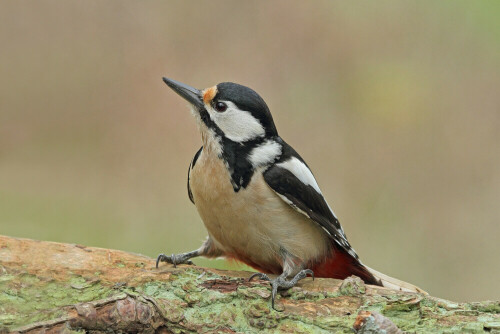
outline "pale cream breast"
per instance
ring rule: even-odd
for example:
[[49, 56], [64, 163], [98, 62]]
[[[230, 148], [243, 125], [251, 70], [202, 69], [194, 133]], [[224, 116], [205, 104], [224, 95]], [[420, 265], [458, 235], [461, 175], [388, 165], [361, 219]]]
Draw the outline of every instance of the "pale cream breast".
[[230, 181], [230, 175], [223, 161], [211, 152], [207, 153], [203, 150], [190, 174], [190, 186], [197, 209], [210, 235], [217, 247], [230, 256], [245, 257], [248, 261], [264, 267], [277, 262], [281, 265], [283, 254], [279, 249], [284, 249], [289, 253], [304, 262], [323, 256], [329, 249], [328, 236], [315, 222], [295, 210], [286, 203], [268, 186], [263, 178], [262, 173], [256, 172], [247, 187], [235, 192]]

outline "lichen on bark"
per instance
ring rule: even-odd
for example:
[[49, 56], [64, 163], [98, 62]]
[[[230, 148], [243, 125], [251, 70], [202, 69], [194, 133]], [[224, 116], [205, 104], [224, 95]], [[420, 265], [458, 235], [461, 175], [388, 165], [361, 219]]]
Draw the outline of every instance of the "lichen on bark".
[[176, 269], [167, 264], [155, 269], [154, 260], [144, 256], [113, 250], [0, 236], [0, 332], [16, 331], [26, 333], [49, 329], [55, 332], [93, 332], [200, 333], [250, 333], [262, 331], [273, 333], [352, 333], [355, 320], [360, 311], [366, 311], [366, 319], [385, 317], [403, 331], [422, 333], [464, 333], [500, 332], [500, 302], [456, 303], [421, 294], [405, 293], [372, 286], [365, 286], [356, 276], [343, 281], [331, 279], [305, 279], [296, 287], [281, 293], [276, 304], [277, 311], [270, 308], [270, 288], [265, 281], [248, 282], [249, 272], [224, 271], [192, 266], [180, 266]]

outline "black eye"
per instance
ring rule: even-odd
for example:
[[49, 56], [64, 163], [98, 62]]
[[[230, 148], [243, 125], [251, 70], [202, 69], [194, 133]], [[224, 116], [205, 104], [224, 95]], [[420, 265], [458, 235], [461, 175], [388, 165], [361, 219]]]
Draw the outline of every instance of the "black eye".
[[227, 107], [227, 105], [225, 103], [221, 102], [216, 102], [215, 105], [215, 110], [219, 112], [222, 112], [226, 111]]

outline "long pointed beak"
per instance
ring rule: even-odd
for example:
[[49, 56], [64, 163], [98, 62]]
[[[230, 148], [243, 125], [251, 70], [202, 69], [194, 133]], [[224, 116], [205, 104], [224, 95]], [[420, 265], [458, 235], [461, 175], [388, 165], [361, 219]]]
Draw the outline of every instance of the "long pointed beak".
[[163, 81], [175, 92], [186, 100], [196, 108], [200, 109], [204, 107], [202, 98], [201, 91], [197, 89], [177, 81], [164, 77], [163, 76]]

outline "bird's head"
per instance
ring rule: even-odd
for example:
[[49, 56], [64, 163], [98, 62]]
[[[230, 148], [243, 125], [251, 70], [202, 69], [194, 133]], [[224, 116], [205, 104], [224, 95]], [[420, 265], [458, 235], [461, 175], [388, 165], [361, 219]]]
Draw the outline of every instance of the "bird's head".
[[203, 138], [218, 137], [236, 143], [243, 144], [249, 142], [277, 136], [277, 131], [268, 107], [263, 99], [253, 90], [247, 87], [234, 83], [228, 82], [220, 83], [212, 87], [200, 90], [174, 80], [163, 77], [163, 80], [168, 86], [192, 105], [192, 111], [199, 124]]

